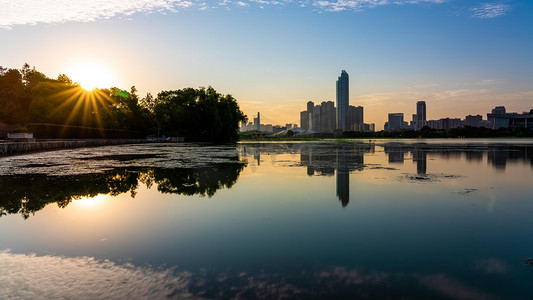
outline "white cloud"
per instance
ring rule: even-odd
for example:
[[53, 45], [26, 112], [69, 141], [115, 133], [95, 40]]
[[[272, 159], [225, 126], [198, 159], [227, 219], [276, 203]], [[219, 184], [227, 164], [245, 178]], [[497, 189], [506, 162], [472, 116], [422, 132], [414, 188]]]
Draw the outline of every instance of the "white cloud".
[[506, 4], [500, 3], [483, 3], [478, 6], [471, 9], [472, 11], [472, 16], [476, 18], [492, 18], [499, 17], [504, 15], [510, 10], [510, 6]]
[[313, 5], [321, 9], [334, 12], [338, 11], [351, 10], [357, 11], [362, 10], [368, 8], [373, 8], [378, 6], [389, 5], [397, 5], [416, 4], [429, 3], [438, 4], [446, 2], [448, 0], [314, 0]]
[[[16, 25], [61, 23], [70, 22], [87, 22], [119, 16], [125, 17], [138, 13], [146, 14], [156, 12], [164, 14], [168, 12], [175, 12], [179, 9], [192, 8], [203, 10], [207, 9], [207, 4], [186, 0], [16, 0], [0, 0], [0, 28], [10, 28]], [[359, 10], [384, 5], [397, 5], [431, 3], [442, 3], [449, 0], [244, 0], [233, 3], [238, 6], [245, 7], [255, 2], [261, 10], [266, 5], [283, 5], [294, 3], [301, 7], [313, 6], [326, 11]], [[210, 2], [217, 6], [226, 6], [232, 1], [226, 0]]]
[[166, 12], [174, 12], [181, 8], [189, 8], [196, 4], [187, 0], [88, 0], [19, 0], [15, 1], [9, 0], [0, 0], [0, 27], [6, 28], [10, 28], [15, 25], [46, 23], [83, 22], [94, 21], [98, 19], [105, 19], [117, 16], [128, 16], [137, 13]]
[[507, 81], [503, 79], [486, 79], [476, 83], [479, 85], [497, 85], [507, 83]]
[[[13, 26], [29, 24], [33, 25], [72, 22], [87, 22], [115, 17], [123, 17], [129, 20], [131, 15], [136, 14], [162, 13], [175, 12], [182, 9], [190, 9], [205, 10], [209, 8], [224, 7], [228, 8], [228, 3], [240, 7], [246, 7], [255, 4], [258, 8], [263, 9], [265, 5], [278, 6], [293, 4], [299, 7], [314, 7], [320, 12], [325, 11], [334, 12], [350, 10], [357, 11], [387, 5], [441, 4], [451, 0], [242, 0], [234, 2], [230, 0], [217, 0], [206, 3], [199, 0], [16, 0], [0, 0], [0, 28], [12, 28]], [[478, 6], [471, 9], [472, 16], [478, 18], [492, 18], [504, 15], [510, 10], [510, 6], [499, 2], [493, 3], [482, 3]]]

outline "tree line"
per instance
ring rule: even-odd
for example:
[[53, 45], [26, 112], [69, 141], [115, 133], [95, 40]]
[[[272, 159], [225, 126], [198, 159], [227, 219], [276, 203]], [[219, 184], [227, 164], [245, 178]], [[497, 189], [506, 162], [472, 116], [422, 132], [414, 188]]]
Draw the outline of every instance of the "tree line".
[[160, 92], [156, 97], [149, 93], [141, 99], [134, 85], [127, 91], [116, 87], [96, 89], [92, 91], [85, 91], [78, 83], [74, 82], [64, 74], [59, 75], [56, 79], [52, 79], [25, 63], [20, 70], [0, 67], [0, 122], [23, 125], [32, 124], [52, 124], [70, 126], [81, 126], [106, 130], [130, 130], [144, 136], [152, 135], [183, 136], [188, 140], [222, 142], [236, 140], [240, 122], [246, 121], [247, 117], [241, 111], [235, 98], [230, 95], [224, 95], [217, 92], [212, 87], [190, 88]]

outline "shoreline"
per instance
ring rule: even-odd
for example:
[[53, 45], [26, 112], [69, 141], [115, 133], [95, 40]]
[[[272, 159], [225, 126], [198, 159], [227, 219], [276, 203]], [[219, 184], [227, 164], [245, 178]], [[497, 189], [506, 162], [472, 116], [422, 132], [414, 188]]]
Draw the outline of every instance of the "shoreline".
[[113, 145], [133, 144], [152, 143], [158, 142], [145, 139], [79, 139], [74, 140], [46, 140], [27, 142], [0, 141], [0, 157], [38, 152], [68, 149], [81, 148], [95, 147]]

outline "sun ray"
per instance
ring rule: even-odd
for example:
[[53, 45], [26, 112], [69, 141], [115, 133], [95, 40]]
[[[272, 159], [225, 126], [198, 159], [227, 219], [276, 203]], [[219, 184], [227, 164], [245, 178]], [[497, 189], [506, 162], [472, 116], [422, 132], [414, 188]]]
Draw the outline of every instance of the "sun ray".
[[[67, 119], [66, 124], [71, 124], [72, 121], [75, 116], [75, 115], [78, 111], [79, 107], [83, 104], [82, 101], [79, 101], [75, 102], [74, 106], [71, 112], [70, 113], [69, 117]], [[81, 96], [83, 94], [82, 92]]]
[[75, 88], [60, 92], [49, 97], [56, 97], [62, 96], [64, 95], [69, 97], [56, 107], [52, 113], [55, 113], [64, 109], [68, 105], [72, 102], [76, 101], [82, 93], [82, 89], [78, 87], [79, 88]]

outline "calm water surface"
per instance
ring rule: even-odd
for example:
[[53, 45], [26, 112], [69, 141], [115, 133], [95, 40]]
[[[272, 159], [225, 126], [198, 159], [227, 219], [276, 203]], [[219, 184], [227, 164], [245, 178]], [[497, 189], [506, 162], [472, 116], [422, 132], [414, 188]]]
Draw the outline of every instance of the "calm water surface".
[[529, 140], [367, 140], [363, 141], [344, 141], [257, 143], [217, 146], [178, 144], [129, 145], [59, 151], [0, 158], [0, 298], [29, 299], [35, 298], [256, 299], [334, 299], [375, 298], [397, 299], [533, 299], [533, 142]]

